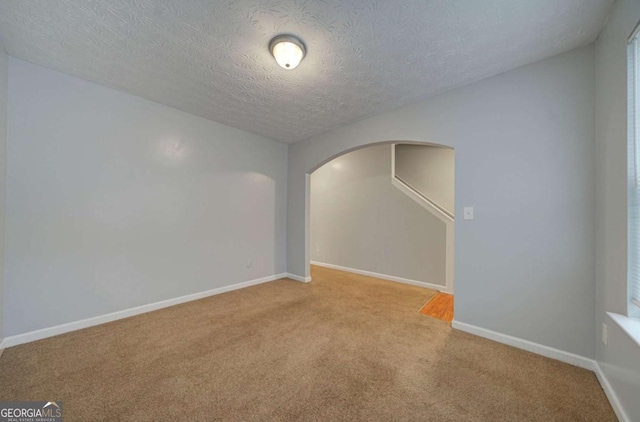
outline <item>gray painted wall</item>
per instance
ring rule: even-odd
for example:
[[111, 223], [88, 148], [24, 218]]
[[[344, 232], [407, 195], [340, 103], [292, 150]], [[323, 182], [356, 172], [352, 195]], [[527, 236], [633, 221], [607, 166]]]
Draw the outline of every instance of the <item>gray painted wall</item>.
[[[627, 307], [627, 144], [627, 38], [640, 18], [640, 1], [618, 0], [596, 45], [596, 219], [596, 318], [594, 330], [597, 341], [597, 359], [631, 421], [640, 420], [640, 349], [606, 314], [607, 311], [626, 315]], [[608, 324], [609, 339], [607, 347], [600, 340], [602, 323]]]
[[8, 57], [1, 42], [0, 43], [0, 339], [4, 338], [4, 270], [6, 215], [6, 163], [7, 135], [7, 110], [8, 102], [7, 98], [8, 92]]
[[326, 164], [314, 172], [311, 177], [311, 222], [312, 260], [330, 264], [444, 286], [445, 282], [445, 224], [400, 191], [391, 184], [391, 145], [386, 144], [362, 149], [344, 155]]
[[418, 145], [410, 145], [398, 144], [395, 149], [395, 175], [410, 185], [450, 213], [454, 215], [455, 171], [455, 153], [453, 149]]
[[306, 211], [306, 175], [317, 166], [344, 151], [374, 142], [407, 140], [446, 145], [456, 149], [456, 216], [466, 206], [475, 206], [475, 221], [456, 221], [455, 248], [456, 320], [591, 358], [595, 356], [594, 320], [595, 284], [594, 277], [595, 227], [594, 110], [595, 84], [594, 47], [588, 46], [451, 91], [414, 105], [369, 118], [291, 145], [289, 151], [287, 258], [289, 273], [308, 275], [309, 245], [304, 241], [310, 227]]
[[[16, 59], [9, 58], [9, 119], [5, 307], [5, 336], [9, 336], [284, 272], [285, 260], [287, 146], [283, 144]], [[252, 259], [252, 268], [247, 268], [247, 259]]]

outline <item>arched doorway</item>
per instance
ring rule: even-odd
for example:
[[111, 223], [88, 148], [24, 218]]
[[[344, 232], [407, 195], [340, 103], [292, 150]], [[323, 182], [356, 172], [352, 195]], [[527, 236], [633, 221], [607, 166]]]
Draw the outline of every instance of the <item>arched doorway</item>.
[[[311, 255], [311, 232], [310, 225], [311, 217], [310, 213], [311, 207], [311, 174], [326, 164], [340, 157], [358, 150], [383, 145], [393, 145], [397, 144], [408, 145], [418, 145], [436, 147], [444, 149], [453, 150], [451, 147], [430, 142], [405, 140], [388, 140], [386, 141], [372, 142], [345, 149], [322, 158], [316, 162], [311, 164], [305, 169], [304, 178], [304, 275], [292, 274], [297, 280], [307, 282], [311, 281], [310, 273]], [[447, 232], [446, 237], [447, 241], [446, 284], [441, 290], [451, 293], [453, 293], [453, 262], [454, 248], [453, 219], [451, 215], [450, 221], [445, 217], [443, 220], [447, 226]], [[392, 171], [390, 177], [394, 177], [394, 165], [392, 164]]]

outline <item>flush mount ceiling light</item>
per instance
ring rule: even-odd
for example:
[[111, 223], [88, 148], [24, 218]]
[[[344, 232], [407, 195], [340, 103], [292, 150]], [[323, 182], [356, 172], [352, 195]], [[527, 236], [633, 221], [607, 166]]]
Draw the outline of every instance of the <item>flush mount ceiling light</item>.
[[288, 70], [295, 69], [306, 54], [306, 49], [304, 43], [298, 38], [292, 35], [286, 34], [275, 36], [270, 42], [269, 49], [278, 64], [283, 68]]

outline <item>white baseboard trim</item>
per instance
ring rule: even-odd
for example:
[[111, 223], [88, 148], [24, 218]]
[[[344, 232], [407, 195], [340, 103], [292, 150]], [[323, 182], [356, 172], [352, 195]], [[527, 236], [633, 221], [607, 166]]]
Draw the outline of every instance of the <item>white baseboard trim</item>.
[[616, 415], [620, 422], [631, 422], [631, 418], [627, 415], [618, 398], [615, 392], [611, 386], [606, 376], [602, 370], [598, 362], [596, 360], [595, 365], [595, 369], [594, 371], [602, 388], [610, 403]]
[[589, 370], [594, 372], [618, 419], [622, 422], [632, 422], [624, 410], [616, 394], [597, 361], [578, 355], [518, 338], [453, 320], [452, 323], [452, 328], [485, 338], [530, 352]]
[[287, 277], [286, 273], [279, 274], [238, 283], [180, 297], [157, 302], [85, 319], [16, 335], [7, 337], [0, 344], [0, 348], [6, 348], [82, 329], [141, 314], [176, 305], [252, 286], [268, 282]]
[[576, 366], [593, 371], [597, 368], [595, 360], [591, 359], [575, 354], [550, 347], [519, 338], [493, 331], [454, 320], [452, 323], [452, 328], [472, 334], [527, 351], [543, 356]]
[[445, 286], [408, 279], [384, 274], [377, 273], [369, 271], [350, 268], [337, 265], [314, 261], [310, 261], [311, 264], [332, 269], [378, 278], [390, 281], [422, 287], [441, 291], [446, 293], [450, 293]]
[[305, 277], [297, 275], [291, 273], [287, 273], [286, 276], [288, 278], [301, 282], [308, 283], [312, 281], [312, 277], [311, 276]]

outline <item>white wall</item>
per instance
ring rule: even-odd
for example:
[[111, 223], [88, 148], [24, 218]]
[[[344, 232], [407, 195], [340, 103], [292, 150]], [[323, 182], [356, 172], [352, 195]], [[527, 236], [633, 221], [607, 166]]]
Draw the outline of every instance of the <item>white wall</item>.
[[596, 173], [596, 304], [595, 338], [600, 339], [603, 322], [609, 326], [609, 337], [608, 346], [597, 340], [597, 359], [631, 421], [640, 419], [640, 347], [631, 341], [607, 315], [607, 311], [623, 314], [627, 312], [627, 196], [627, 38], [640, 18], [640, 1], [618, 0], [596, 45], [596, 146], [597, 150]]
[[455, 171], [455, 153], [453, 149], [416, 145], [408, 145], [398, 144], [395, 149], [395, 175], [426, 196], [450, 213], [454, 215]]
[[428, 283], [445, 286], [445, 224], [393, 186], [391, 182], [391, 144], [361, 149], [344, 155], [326, 164], [314, 172], [311, 177], [311, 222], [312, 260], [330, 264]]
[[4, 271], [5, 242], [6, 216], [6, 160], [7, 138], [7, 110], [8, 102], [7, 98], [8, 92], [8, 57], [1, 42], [0, 43], [0, 340], [4, 337]]
[[288, 270], [295, 274], [308, 275], [309, 246], [304, 241], [309, 229], [308, 215], [305, 211], [308, 185], [305, 176], [318, 165], [344, 151], [374, 142], [411, 140], [446, 145], [456, 149], [456, 216], [466, 206], [475, 206], [475, 221], [457, 220], [455, 241], [456, 320], [591, 358], [595, 357], [594, 320], [595, 189], [594, 152], [594, 49], [588, 46], [478, 82], [419, 103], [364, 120], [291, 145], [289, 151], [288, 214]]
[[[9, 114], [5, 312], [5, 335], [8, 336], [283, 272], [285, 264], [287, 146], [183, 112], [12, 58], [9, 59]], [[253, 259], [253, 267], [247, 268], [247, 259]]]

